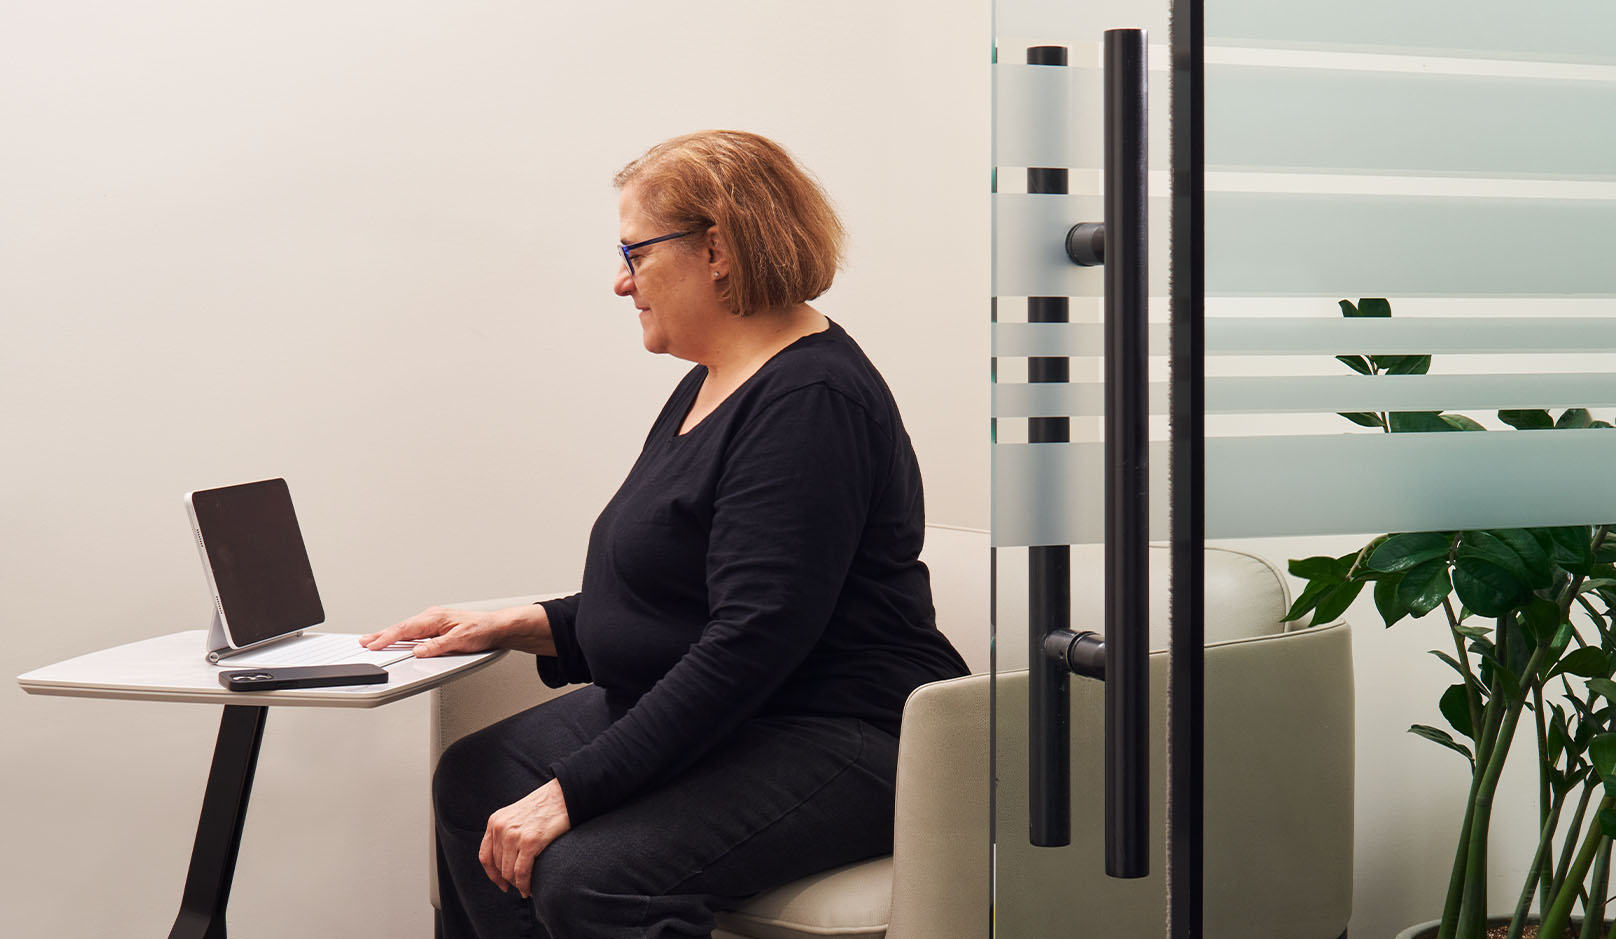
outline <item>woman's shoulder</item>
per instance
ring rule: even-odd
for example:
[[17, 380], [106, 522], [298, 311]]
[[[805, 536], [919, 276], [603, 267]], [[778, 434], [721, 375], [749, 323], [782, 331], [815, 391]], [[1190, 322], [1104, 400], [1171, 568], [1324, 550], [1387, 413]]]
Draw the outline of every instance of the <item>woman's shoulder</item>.
[[832, 320], [826, 329], [803, 337], [776, 355], [758, 374], [760, 390], [770, 397], [808, 386], [822, 385], [867, 406], [886, 406], [890, 401], [890, 394], [876, 367], [843, 328]]

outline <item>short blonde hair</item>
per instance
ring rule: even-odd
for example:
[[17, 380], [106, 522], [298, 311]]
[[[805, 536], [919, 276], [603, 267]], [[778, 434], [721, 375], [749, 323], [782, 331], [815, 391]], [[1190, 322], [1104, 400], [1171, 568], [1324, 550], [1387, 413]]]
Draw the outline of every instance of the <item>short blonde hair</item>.
[[786, 308], [818, 297], [830, 287], [843, 258], [844, 230], [824, 190], [781, 146], [762, 136], [741, 131], [706, 130], [677, 137], [656, 145], [617, 173], [613, 182], [620, 190], [632, 183], [638, 188], [643, 211], [673, 231], [704, 232], [715, 226], [729, 253], [732, 265], [719, 294], [739, 315]]

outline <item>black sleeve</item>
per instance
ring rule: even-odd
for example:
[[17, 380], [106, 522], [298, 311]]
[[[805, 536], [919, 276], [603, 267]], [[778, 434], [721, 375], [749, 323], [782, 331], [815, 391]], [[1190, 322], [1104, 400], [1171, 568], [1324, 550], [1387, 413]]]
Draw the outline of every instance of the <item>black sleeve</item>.
[[538, 676], [549, 687], [556, 688], [575, 683], [588, 683], [592, 680], [588, 667], [577, 645], [574, 628], [577, 610], [582, 594], [575, 594], [566, 597], [543, 601], [539, 604], [545, 609], [557, 651], [555, 656], [536, 656]]
[[877, 476], [885, 476], [892, 444], [859, 404], [820, 383], [790, 391], [757, 409], [728, 442], [716, 488], [706, 565], [709, 619], [700, 636], [674, 667], [602, 736], [551, 766], [562, 787], [574, 825], [612, 808], [652, 782], [694, 761], [760, 708], [820, 640], [833, 611], [865, 525]]

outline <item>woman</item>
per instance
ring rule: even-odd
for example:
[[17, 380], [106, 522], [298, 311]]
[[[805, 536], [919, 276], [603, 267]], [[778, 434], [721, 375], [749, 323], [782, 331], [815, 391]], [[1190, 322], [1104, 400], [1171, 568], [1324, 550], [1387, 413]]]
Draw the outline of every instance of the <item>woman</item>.
[[715, 910], [809, 873], [890, 851], [898, 723], [905, 697], [921, 683], [965, 674], [964, 662], [934, 626], [927, 569], [917, 560], [923, 537], [922, 478], [894, 402], [879, 374], [845, 332], [807, 303], [828, 289], [840, 259], [842, 229], [824, 194], [778, 145], [752, 134], [710, 130], [661, 143], [618, 173], [621, 256], [614, 291], [636, 304], [646, 349], [695, 362], [652, 426], [639, 459], [592, 529], [580, 594], [492, 614], [435, 609], [365, 638], [370, 647], [425, 636], [419, 656], [505, 647], [535, 653], [546, 684], [593, 683], [470, 736], [445, 751], [434, 782], [443, 936], [499, 937], [709, 936]]

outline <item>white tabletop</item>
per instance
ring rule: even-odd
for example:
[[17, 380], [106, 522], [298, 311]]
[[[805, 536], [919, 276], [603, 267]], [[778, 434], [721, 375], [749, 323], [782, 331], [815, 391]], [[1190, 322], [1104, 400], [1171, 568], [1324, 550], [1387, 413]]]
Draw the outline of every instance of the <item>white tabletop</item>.
[[17, 676], [21, 688], [31, 694], [204, 703], [219, 705], [259, 705], [372, 708], [431, 689], [451, 679], [483, 668], [504, 655], [503, 651], [425, 658], [411, 658], [388, 666], [388, 683], [260, 692], [232, 692], [219, 685], [218, 673], [235, 667], [228, 662], [216, 666], [205, 661], [207, 630], [191, 630], [139, 641], [73, 658]]

